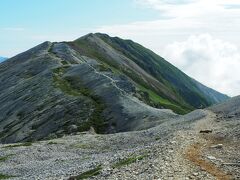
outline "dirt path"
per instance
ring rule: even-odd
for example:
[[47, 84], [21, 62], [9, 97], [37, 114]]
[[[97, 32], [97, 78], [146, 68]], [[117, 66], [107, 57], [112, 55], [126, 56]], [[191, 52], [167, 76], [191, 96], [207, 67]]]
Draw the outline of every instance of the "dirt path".
[[[197, 121], [193, 129], [194, 131], [195, 139], [195, 143], [191, 144], [187, 149], [186, 147], [185, 153], [184, 153], [187, 159], [191, 161], [194, 165], [198, 166], [210, 174], [218, 180], [228, 180], [232, 179], [232, 177], [219, 168], [212, 162], [203, 157], [203, 153], [201, 153], [215, 143], [214, 138], [212, 134], [215, 131], [221, 129], [220, 125], [215, 123], [214, 121], [216, 117], [216, 116], [213, 112], [205, 110], [207, 112], [207, 116], [201, 120]], [[205, 131], [205, 130], [209, 131], [213, 131], [212, 132], [206, 133], [200, 133], [200, 131]]]

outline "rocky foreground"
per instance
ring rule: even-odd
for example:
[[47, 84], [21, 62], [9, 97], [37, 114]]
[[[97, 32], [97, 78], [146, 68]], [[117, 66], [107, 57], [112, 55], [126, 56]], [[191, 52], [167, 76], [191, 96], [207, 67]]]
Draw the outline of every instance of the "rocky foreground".
[[187, 115], [172, 119], [158, 126], [148, 130], [104, 135], [95, 134], [93, 131], [51, 140], [28, 143], [12, 144], [0, 145], [0, 179], [8, 178], [13, 179], [83, 179], [87, 178], [92, 179], [167, 179], [240, 179], [240, 143], [239, 139], [240, 135], [240, 116], [236, 113], [229, 117], [220, 113], [216, 114], [209, 110], [197, 110]]

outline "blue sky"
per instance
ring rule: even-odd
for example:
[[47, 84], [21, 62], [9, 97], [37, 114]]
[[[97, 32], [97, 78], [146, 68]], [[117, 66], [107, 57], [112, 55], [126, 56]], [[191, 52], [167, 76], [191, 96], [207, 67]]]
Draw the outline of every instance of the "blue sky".
[[40, 30], [45, 30], [44, 26], [49, 28], [51, 30], [58, 30], [58, 28], [76, 27], [81, 28], [87, 28], [103, 24], [107, 25], [115, 23], [127, 23], [132, 21], [141, 20], [148, 20], [155, 17], [156, 13], [152, 11], [138, 7], [130, 0], [112, 0], [114, 1], [106, 0], [34, 0], [36, 1], [28, 0], [1, 0], [0, 4], [1, 22], [1, 26], [12, 27], [16, 26], [29, 28], [34, 29], [40, 28]]
[[232, 96], [240, 94], [240, 29], [240, 0], [0, 0], [0, 56], [11, 57], [45, 41], [71, 41], [84, 35], [91, 32], [99, 32], [106, 33], [112, 36], [118, 36], [127, 39], [131, 39], [147, 47], [163, 57], [192, 77], [210, 87]]
[[139, 21], [144, 21], [156, 19], [158, 17], [159, 13], [150, 9], [145, 9], [137, 5], [131, 0], [33, 0], [0, 0], [0, 15], [1, 19], [0, 24], [0, 54], [3, 56], [12, 56], [45, 40], [71, 40], [91, 31], [95, 31], [95, 29], [104, 25], [123, 24]]

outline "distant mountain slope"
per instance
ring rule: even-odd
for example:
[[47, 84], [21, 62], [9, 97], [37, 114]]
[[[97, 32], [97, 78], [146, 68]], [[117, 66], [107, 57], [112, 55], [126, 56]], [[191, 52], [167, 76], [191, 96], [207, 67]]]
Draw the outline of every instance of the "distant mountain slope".
[[[117, 37], [109, 37], [108, 35], [99, 33], [95, 34], [90, 34], [79, 39], [70, 44], [78, 51], [91, 57], [96, 58], [117, 69], [132, 79], [137, 85], [141, 91], [148, 93], [149, 98], [145, 102], [150, 102], [150, 104], [157, 106], [161, 106], [172, 109], [179, 113], [188, 111], [197, 108], [206, 107], [215, 103], [221, 102], [229, 98], [225, 95], [224, 95], [205, 86], [194, 80], [169, 63], [161, 57], [140, 45], [130, 40], [123, 40]], [[154, 98], [156, 97], [161, 97], [161, 100]]]
[[1, 57], [0, 55], [0, 63], [7, 59], [6, 57]]
[[214, 104], [223, 102], [227, 100], [228, 99], [230, 98], [226, 95], [224, 94], [222, 94], [213, 89], [209, 88], [198, 82], [194, 80], [193, 80], [196, 85], [199, 89], [206, 97], [211, 97], [207, 100], [209, 100], [211, 104]]
[[101, 34], [90, 34], [72, 42], [63, 42], [57, 43], [46, 42], [27, 51], [5, 61], [0, 64], [0, 142], [4, 143], [24, 141], [32, 141], [63, 136], [65, 134], [75, 133], [88, 130], [93, 126], [97, 133], [110, 133], [146, 129], [155, 126], [178, 116], [176, 113], [184, 114], [196, 108], [204, 107], [227, 98], [227, 97], [196, 82], [166, 61], [149, 50], [131, 41], [114, 38]]
[[240, 96], [235, 96], [237, 97], [234, 97], [224, 102], [213, 106], [209, 108], [211, 110], [215, 112], [216, 113], [218, 113], [229, 116], [236, 116], [240, 117]]

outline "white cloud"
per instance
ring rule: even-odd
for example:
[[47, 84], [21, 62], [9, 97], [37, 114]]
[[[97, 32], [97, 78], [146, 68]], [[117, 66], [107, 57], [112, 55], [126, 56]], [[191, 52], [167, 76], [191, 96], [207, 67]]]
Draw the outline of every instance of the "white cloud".
[[232, 96], [240, 94], [240, 73], [239, 69], [240, 65], [240, 51], [236, 46], [232, 44], [218, 39], [214, 39], [211, 35], [207, 34], [203, 34], [189, 37], [186, 41], [172, 43], [166, 47], [163, 54], [165, 58], [191, 76], [203, 83], [217, 90], [228, 94]]
[[[239, 43], [240, 39], [239, 33], [240, 31], [240, 9], [238, 8], [240, 4], [240, 0], [220, 0], [216, 1], [204, 0], [198, 0], [178, 1], [174, 0], [170, 1], [162, 0], [135, 0], [139, 6], [143, 6], [147, 8], [151, 7], [152, 9], [157, 10], [161, 14], [160, 18], [155, 20], [149, 21], [143, 21], [120, 25], [103, 26], [97, 29], [97, 31], [109, 33], [110, 34], [138, 40], [138, 42], [140, 38], [140, 43], [144, 43], [149, 37], [154, 36], [159, 41], [158, 44], [163, 45], [172, 41], [177, 40], [182, 40], [187, 37], [193, 34], [206, 33], [214, 34], [217, 37], [235, 43]], [[158, 50], [154, 46], [154, 50]], [[146, 45], [151, 44], [147, 42]]]
[[154, 9], [166, 14], [171, 15], [175, 17], [192, 17], [206, 14], [206, 12], [213, 12], [222, 11], [225, 9], [238, 9], [240, 4], [240, 0], [210, 0], [212, 1], [206, 0], [135, 0], [135, 3], [143, 7], [150, 8]]

